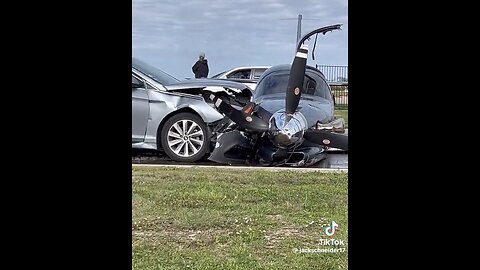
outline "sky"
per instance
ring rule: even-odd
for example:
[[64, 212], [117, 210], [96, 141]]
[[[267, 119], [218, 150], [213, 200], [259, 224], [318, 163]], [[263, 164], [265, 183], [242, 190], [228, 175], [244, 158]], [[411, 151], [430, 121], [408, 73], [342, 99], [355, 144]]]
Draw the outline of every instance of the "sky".
[[302, 35], [314, 29], [333, 24], [342, 24], [341, 30], [331, 31], [324, 36], [319, 34], [315, 50], [315, 60], [312, 60], [311, 53], [315, 36], [308, 42], [309, 48], [308, 64], [312, 66], [319, 65], [348, 65], [348, 0], [132, 0], [132, 55], [180, 79], [195, 77], [190, 69], [197, 60], [200, 52], [204, 52], [208, 61], [210, 70], [209, 77], [234, 67], [242, 66], [287, 64], [293, 62], [297, 36], [297, 16], [302, 14], [301, 29]]

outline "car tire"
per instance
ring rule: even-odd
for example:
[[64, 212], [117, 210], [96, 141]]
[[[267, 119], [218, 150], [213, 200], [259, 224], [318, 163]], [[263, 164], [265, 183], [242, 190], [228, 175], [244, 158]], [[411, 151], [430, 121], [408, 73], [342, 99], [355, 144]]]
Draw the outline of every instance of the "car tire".
[[161, 144], [166, 154], [173, 160], [183, 162], [194, 162], [202, 159], [205, 155], [208, 149], [207, 144], [208, 141], [207, 136], [207, 126], [201, 118], [193, 113], [183, 112], [173, 116], [165, 122], [161, 132]]

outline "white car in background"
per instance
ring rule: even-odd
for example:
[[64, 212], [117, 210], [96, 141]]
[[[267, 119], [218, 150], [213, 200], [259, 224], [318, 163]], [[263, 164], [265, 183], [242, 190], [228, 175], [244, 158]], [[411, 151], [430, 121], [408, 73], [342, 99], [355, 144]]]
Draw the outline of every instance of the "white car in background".
[[255, 90], [259, 77], [271, 66], [248, 66], [246, 67], [236, 67], [226, 71], [222, 72], [211, 77], [215, 79], [224, 79], [233, 81], [240, 82], [248, 86], [253, 90]]

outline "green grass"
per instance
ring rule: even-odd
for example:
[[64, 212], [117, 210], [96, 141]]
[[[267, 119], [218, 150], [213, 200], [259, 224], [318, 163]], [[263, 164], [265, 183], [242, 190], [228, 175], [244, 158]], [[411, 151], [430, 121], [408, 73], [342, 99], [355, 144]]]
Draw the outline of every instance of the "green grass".
[[340, 118], [341, 118], [341, 117], [345, 119], [345, 128], [348, 128], [348, 109], [335, 109], [334, 116]]
[[[348, 245], [347, 173], [322, 173], [318, 172], [298, 173], [289, 171], [273, 172], [253, 170], [242, 171], [232, 170], [190, 168], [186, 169], [174, 168], [132, 167], [132, 260], [133, 269], [347, 269], [347, 259]], [[345, 252], [331, 253], [294, 253], [294, 248], [315, 249], [336, 247], [319, 245], [321, 239], [330, 239], [322, 230], [333, 220], [340, 225], [333, 239], [341, 239], [347, 244], [336, 248], [345, 248]]]

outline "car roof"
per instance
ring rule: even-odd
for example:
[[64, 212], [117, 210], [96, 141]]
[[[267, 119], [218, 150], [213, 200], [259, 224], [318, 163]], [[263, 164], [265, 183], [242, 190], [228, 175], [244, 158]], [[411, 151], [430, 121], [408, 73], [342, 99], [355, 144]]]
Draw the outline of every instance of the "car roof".
[[235, 67], [224, 71], [219, 73], [220, 74], [225, 74], [225, 73], [241, 69], [263, 69], [263, 68], [267, 69], [271, 67], [272, 66], [238, 66], [240, 67]]
[[267, 69], [271, 67], [272, 66], [238, 66], [218, 73], [211, 77], [214, 78], [219, 77], [226, 74], [227, 73], [242, 69]]
[[[280, 71], [289, 71], [291, 68], [291, 64], [279, 64], [281, 65], [272, 66], [272, 67], [268, 69], [269, 70], [263, 73], [265, 74], [262, 74], [262, 77], [264, 77], [273, 72]], [[324, 78], [324, 74], [318, 69], [312, 66], [308, 65], [306, 67], [306, 71], [310, 71], [314, 72], [318, 74], [322, 77]]]
[[268, 68], [272, 66], [238, 66], [240, 67], [236, 67], [229, 70], [239, 69], [243, 69], [256, 68]]

